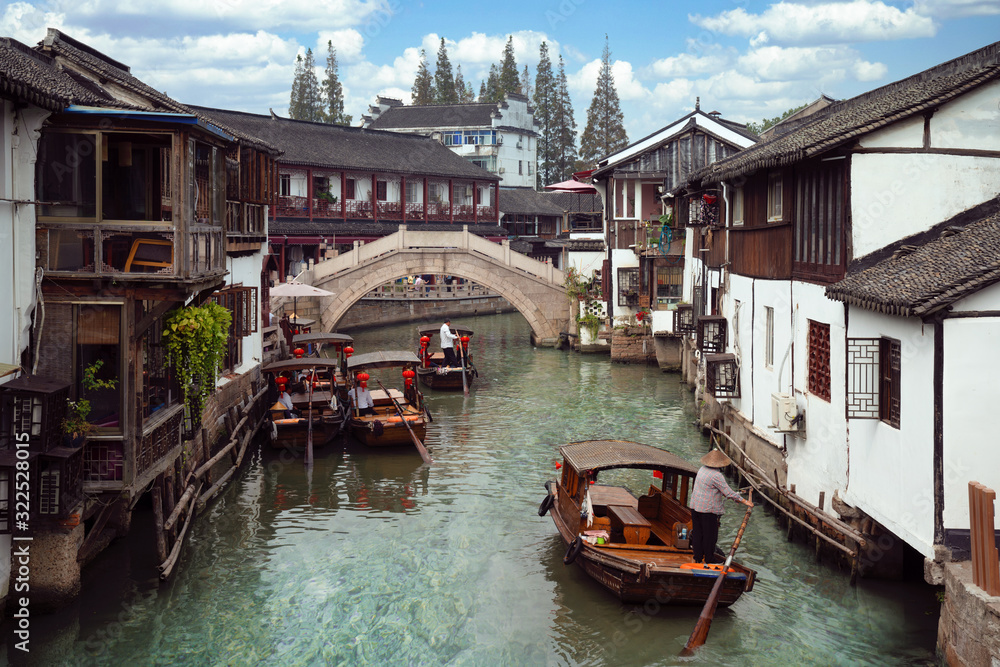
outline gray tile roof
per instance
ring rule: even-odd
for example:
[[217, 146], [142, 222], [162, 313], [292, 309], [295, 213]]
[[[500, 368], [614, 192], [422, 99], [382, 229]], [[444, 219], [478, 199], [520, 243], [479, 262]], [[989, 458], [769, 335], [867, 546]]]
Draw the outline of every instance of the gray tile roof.
[[545, 195], [530, 188], [501, 188], [499, 192], [499, 208], [502, 214], [540, 215], [545, 216], [556, 216], [561, 217], [564, 211]]
[[58, 68], [52, 59], [11, 38], [0, 38], [0, 95], [25, 101], [52, 111], [59, 111], [74, 103], [90, 105], [118, 105], [99, 88], [90, 88], [71, 74]]
[[[285, 235], [306, 236], [318, 235], [367, 236], [385, 236], [398, 231], [400, 223], [390, 221], [384, 222], [362, 221], [318, 221], [278, 219], [269, 221], [269, 236], [273, 239], [277, 236]], [[449, 224], [445, 222], [415, 223], [407, 223], [407, 229], [423, 231], [460, 231], [464, 225], [468, 225], [469, 232], [480, 236], [491, 237], [507, 237], [507, 230], [498, 225], [482, 223], [478, 224], [466, 223]]]
[[850, 99], [835, 103], [809, 117], [807, 122], [797, 129], [752, 146], [726, 159], [718, 161], [692, 176], [691, 182], [704, 186], [750, 174], [761, 169], [791, 164], [826, 152], [852, 142], [858, 137], [943, 104], [976, 87], [1000, 77], [1000, 41], [966, 55], [894, 83], [876, 89]]
[[276, 146], [283, 154], [279, 161], [284, 164], [325, 168], [448, 177], [499, 182], [499, 177], [475, 165], [434, 140], [420, 136], [322, 123], [293, 120], [272, 115], [264, 115], [194, 106], [194, 110], [221, 124], [258, 137]]
[[601, 196], [597, 194], [579, 194], [567, 192], [545, 191], [544, 196], [550, 199], [553, 203], [564, 211], [575, 212], [597, 212], [599, 213], [603, 211], [603, 204]]
[[989, 201], [925, 232], [898, 242], [853, 264], [846, 278], [826, 288], [827, 297], [874, 311], [902, 316], [924, 317], [1000, 280], [1000, 198]]
[[463, 104], [404, 106], [392, 106], [384, 112], [370, 124], [373, 129], [388, 130], [407, 128], [437, 128], [456, 127], [460, 128], [483, 127], [487, 128], [492, 127], [493, 118], [499, 116], [500, 112], [496, 103], [469, 103]]
[[[189, 107], [152, 88], [131, 74], [129, 67], [51, 27], [39, 48], [42, 58], [51, 57], [66, 65], [60, 68], [78, 84], [69, 98], [69, 104], [107, 108], [177, 113], [194, 115], [205, 121], [211, 120]], [[227, 126], [223, 123], [214, 122], [224, 131], [236, 138], [241, 143], [275, 155], [278, 151], [273, 146], [255, 136]], [[133, 102], [125, 101], [117, 87], [133, 93]]]

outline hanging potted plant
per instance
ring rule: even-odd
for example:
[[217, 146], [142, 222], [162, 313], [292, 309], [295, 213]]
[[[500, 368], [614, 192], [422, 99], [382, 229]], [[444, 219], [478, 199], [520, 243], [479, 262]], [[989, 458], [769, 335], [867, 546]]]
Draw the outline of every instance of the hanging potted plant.
[[84, 368], [81, 384], [82, 388], [81, 396], [77, 401], [67, 401], [67, 415], [62, 424], [64, 433], [69, 436], [72, 445], [82, 444], [82, 440], [96, 427], [88, 421], [91, 410], [91, 402], [85, 397], [88, 392], [100, 389], [113, 389], [117, 387], [118, 379], [101, 379], [97, 376], [104, 363], [104, 360], [97, 360]]
[[227, 350], [229, 331], [232, 318], [230, 311], [214, 302], [208, 302], [201, 306], [187, 306], [173, 311], [166, 319], [163, 335], [168, 361], [174, 368], [183, 393], [183, 400], [192, 422], [197, 421], [209, 393], [214, 389], [217, 372]]

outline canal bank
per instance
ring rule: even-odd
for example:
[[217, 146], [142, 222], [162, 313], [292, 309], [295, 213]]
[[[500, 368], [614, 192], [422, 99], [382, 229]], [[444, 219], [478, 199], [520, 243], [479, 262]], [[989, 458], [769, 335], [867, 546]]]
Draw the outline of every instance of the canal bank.
[[[536, 516], [546, 480], [557, 476], [558, 444], [595, 437], [624, 438], [663, 446], [694, 463], [708, 450], [708, 440], [692, 427], [698, 405], [676, 376], [642, 364], [611, 364], [608, 358], [531, 347], [529, 328], [518, 314], [452, 320], [475, 331], [473, 351], [480, 373], [470, 395], [428, 393], [433, 418], [426, 444], [436, 463], [425, 467], [411, 448], [378, 452], [349, 443], [319, 451], [311, 474], [299, 462], [254, 449], [234, 482], [194, 524], [173, 580], [158, 582], [150, 521], [134, 521], [135, 539], [119, 541], [85, 570], [80, 601], [61, 613], [34, 618], [31, 664], [185, 663], [408, 664], [613, 665], [681, 664], [675, 657], [695, 625], [698, 608], [648, 609], [619, 603], [578, 569], [563, 565], [564, 548], [550, 518]], [[715, 616], [707, 644], [698, 651], [701, 664], [834, 664], [933, 665], [938, 603], [931, 586], [863, 580], [850, 588], [846, 576], [813, 559], [810, 548], [791, 541], [770, 517], [756, 509], [739, 548], [739, 559], [760, 573], [755, 590]], [[416, 329], [408, 324], [354, 332], [358, 350], [416, 347]], [[720, 544], [733, 539], [740, 517], [731, 509], [723, 520]]]

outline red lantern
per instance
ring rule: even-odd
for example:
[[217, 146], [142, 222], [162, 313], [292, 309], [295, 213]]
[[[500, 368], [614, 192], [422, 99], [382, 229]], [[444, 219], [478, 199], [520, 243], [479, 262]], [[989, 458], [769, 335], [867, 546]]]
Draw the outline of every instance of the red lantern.
[[463, 351], [467, 351], [469, 342], [470, 341], [470, 337], [466, 336], [462, 336], [460, 339], [462, 345]]
[[346, 346], [343, 351], [346, 358], [350, 358], [353, 354], [354, 352], [354, 348], [350, 346]]
[[362, 372], [357, 375], [357, 379], [359, 382], [362, 389], [367, 389], [367, 382], [370, 378], [369, 374]]
[[705, 194], [701, 197], [705, 203], [709, 205], [713, 205], [717, 200], [717, 196], [710, 194]]
[[422, 336], [420, 339], [421, 348], [425, 348], [428, 347], [430, 341], [430, 337], [426, 336]]
[[417, 373], [411, 369], [406, 369], [401, 373], [405, 380], [405, 385], [407, 388], [411, 387], [413, 383], [413, 379]]
[[284, 392], [284, 388], [288, 380], [285, 376], [278, 376], [275, 378], [275, 382], [279, 387]]
[[293, 350], [293, 352], [296, 357], [296, 358], [300, 358], [305, 354], [305, 350], [300, 347]]

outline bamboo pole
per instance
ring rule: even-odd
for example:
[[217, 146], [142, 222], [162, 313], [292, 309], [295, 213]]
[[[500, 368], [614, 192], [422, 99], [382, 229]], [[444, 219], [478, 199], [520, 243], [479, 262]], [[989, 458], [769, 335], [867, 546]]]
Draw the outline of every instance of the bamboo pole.
[[166, 537], [164, 531], [164, 522], [162, 496], [163, 475], [157, 477], [157, 479], [151, 491], [154, 515], [154, 524], [157, 554], [158, 561], [163, 562], [168, 555], [166, 541]]
[[[160, 573], [160, 578], [166, 580], [170, 575], [178, 559], [185, 535], [191, 523], [194, 511], [186, 513], [185, 521], [171, 552], [165, 561], [158, 566]], [[198, 488], [195, 493], [199, 492], [202, 485], [200, 482]]]
[[194, 485], [192, 484], [187, 487], [168, 518], [164, 524], [165, 530], [171, 530], [174, 526], [183, 511], [196, 492]]

